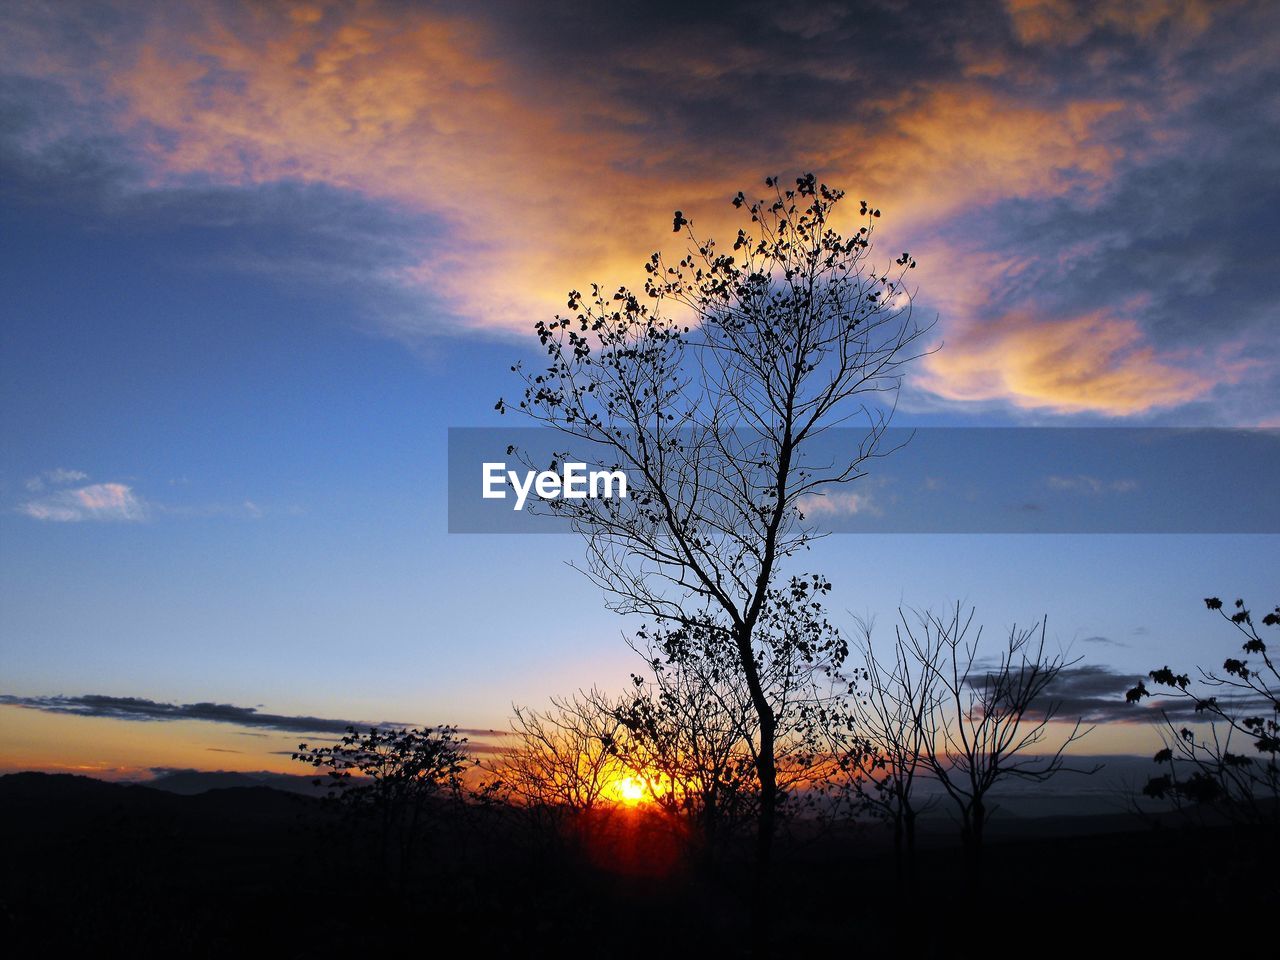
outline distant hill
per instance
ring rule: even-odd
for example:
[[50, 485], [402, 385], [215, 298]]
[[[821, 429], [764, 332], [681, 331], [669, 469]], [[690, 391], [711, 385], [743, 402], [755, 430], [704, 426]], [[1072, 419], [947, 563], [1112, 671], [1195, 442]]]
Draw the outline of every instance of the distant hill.
[[203, 771], [190, 769], [168, 771], [140, 784], [150, 788], [180, 795], [195, 795], [218, 789], [262, 787], [310, 796], [319, 796], [326, 792], [323, 786], [317, 787], [313, 776], [284, 774], [265, 771], [257, 772]]
[[214, 779], [198, 790], [199, 780], [187, 779], [188, 793], [159, 789], [147, 784], [112, 783], [78, 775], [26, 772], [0, 776], [0, 836], [100, 829], [104, 823], [144, 825], [163, 823], [260, 823], [264, 820], [290, 820], [308, 808], [318, 809], [316, 798], [258, 783]]
[[7, 813], [28, 809], [41, 813], [60, 806], [74, 805], [86, 810], [95, 810], [126, 804], [132, 807], [163, 807], [169, 798], [154, 790], [138, 785], [108, 782], [81, 775], [22, 772], [0, 776], [0, 809]]

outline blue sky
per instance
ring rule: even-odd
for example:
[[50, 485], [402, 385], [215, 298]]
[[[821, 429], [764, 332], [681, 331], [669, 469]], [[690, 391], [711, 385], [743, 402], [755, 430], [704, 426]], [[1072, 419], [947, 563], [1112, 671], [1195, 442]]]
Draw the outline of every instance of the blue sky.
[[[508, 366], [533, 355], [530, 328], [568, 287], [621, 276], [670, 238], [670, 209], [694, 210], [711, 231], [729, 223], [728, 197], [770, 173], [812, 166], [834, 183], [884, 196], [886, 245], [920, 250], [920, 307], [937, 316], [944, 347], [907, 382], [897, 424], [1273, 426], [1280, 422], [1280, 366], [1275, 347], [1278, 197], [1276, 191], [1275, 8], [1251, 3], [1221, 11], [1189, 4], [1161, 20], [1053, 2], [1033, 17], [1021, 4], [983, 5], [959, 34], [916, 11], [895, 23], [869, 65], [846, 60], [848, 37], [891, 14], [878, 5], [810, 23], [799, 10], [748, 8], [734, 27], [671, 12], [628, 34], [629, 7], [591, 21], [550, 6], [537, 24], [517, 8], [282, 7], [273, 14], [232, 5], [16, 5], [0, 95], [0, 693], [20, 697], [102, 694], [177, 703], [211, 701], [326, 717], [503, 726], [509, 706], [588, 685], [621, 686], [632, 663], [598, 591], [563, 565], [581, 552], [573, 538], [447, 535], [445, 444], [448, 427], [502, 425], [493, 401], [516, 390]], [[855, 535], [828, 539], [813, 557], [836, 585], [832, 608], [889, 621], [896, 606], [972, 602], [993, 631], [1048, 613], [1051, 636], [1122, 674], [1193, 661], [1229, 642], [1199, 599], [1215, 593], [1275, 603], [1277, 536], [929, 536]], [[612, 59], [596, 48], [558, 74], [545, 67], [570, 45], [621, 33]], [[775, 117], [777, 142], [757, 144], [748, 120]], [[111, 765], [123, 734], [104, 734], [94, 762]], [[796, 117], [797, 96], [822, 115]], [[11, 734], [0, 753], [25, 756]]]

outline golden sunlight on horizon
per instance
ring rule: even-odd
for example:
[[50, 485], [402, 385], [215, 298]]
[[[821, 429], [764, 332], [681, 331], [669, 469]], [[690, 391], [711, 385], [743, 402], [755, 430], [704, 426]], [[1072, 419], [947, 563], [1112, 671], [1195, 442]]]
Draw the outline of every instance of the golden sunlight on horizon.
[[0, 754], [6, 758], [0, 773], [28, 770], [86, 775], [105, 780], [147, 780], [160, 768], [211, 770], [246, 773], [307, 773], [303, 766], [291, 760], [287, 753], [297, 746], [298, 734], [275, 731], [254, 731], [196, 720], [142, 722], [104, 717], [91, 717], [52, 713], [10, 705], [0, 705]]
[[[27, 770], [79, 774], [107, 780], [144, 780], [152, 778], [156, 769], [188, 769], [250, 773], [307, 774], [307, 770], [288, 757], [302, 735], [285, 731], [253, 730], [199, 720], [142, 722], [113, 718], [59, 714], [0, 704], [0, 751], [8, 760], [0, 773]], [[1070, 754], [1080, 756], [1148, 756], [1160, 747], [1157, 729], [1148, 723], [1100, 724], [1086, 740], [1073, 745]], [[599, 796], [608, 803], [628, 807], [655, 805], [667, 791], [659, 775], [644, 776], [627, 767], [609, 771]]]

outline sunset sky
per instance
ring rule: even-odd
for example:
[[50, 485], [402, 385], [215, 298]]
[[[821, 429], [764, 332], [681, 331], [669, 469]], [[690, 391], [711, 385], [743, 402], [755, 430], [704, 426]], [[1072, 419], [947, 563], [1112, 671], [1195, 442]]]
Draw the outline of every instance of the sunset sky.
[[[729, 197], [807, 171], [883, 209], [876, 250], [916, 255], [917, 311], [935, 318], [938, 349], [907, 374], [896, 425], [1280, 427], [1280, 6], [1266, 2], [1128, 2], [635, 4], [505, 3], [15, 3], [0, 27], [0, 772], [35, 768], [143, 778], [152, 767], [284, 771], [300, 734], [334, 732], [346, 720], [504, 727], [510, 708], [588, 685], [621, 688], [634, 664], [620, 636], [635, 625], [606, 612], [599, 591], [564, 565], [582, 554], [575, 538], [448, 534], [445, 462], [449, 427], [505, 426], [493, 403], [516, 392], [509, 365], [535, 355], [531, 324], [562, 309], [567, 289], [636, 281], [648, 253], [673, 244], [672, 211], [681, 208], [703, 235], [732, 236], [740, 224]], [[1219, 661], [1235, 641], [1200, 598], [1243, 595], [1261, 610], [1277, 603], [1277, 534], [1250, 535], [838, 535], [811, 556], [833, 582], [836, 619], [891, 621], [897, 606], [971, 602], [994, 633], [1048, 615], [1049, 635], [1088, 666], [1068, 692], [1088, 708], [1155, 666]], [[1099, 705], [1091, 753], [1148, 752], [1152, 732]], [[1119, 484], [1081, 471], [1069, 481], [1099, 498], [1124, 494]], [[1273, 480], [1241, 476], [1254, 495]]]

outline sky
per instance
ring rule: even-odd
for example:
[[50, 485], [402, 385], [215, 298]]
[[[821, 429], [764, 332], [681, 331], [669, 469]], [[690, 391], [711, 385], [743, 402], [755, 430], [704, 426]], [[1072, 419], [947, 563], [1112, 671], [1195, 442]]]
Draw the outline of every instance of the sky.
[[[511, 708], [584, 686], [622, 687], [633, 665], [621, 635], [635, 626], [606, 612], [600, 592], [565, 566], [583, 551], [573, 537], [449, 534], [446, 453], [450, 427], [514, 427], [493, 405], [517, 390], [509, 365], [536, 356], [532, 325], [562, 309], [566, 290], [636, 281], [648, 253], [672, 245], [672, 210], [683, 210], [703, 236], [732, 236], [739, 224], [728, 198], [809, 171], [882, 209], [875, 249], [917, 257], [915, 309], [936, 320], [936, 352], [915, 363], [901, 389], [896, 425], [957, 427], [1280, 427], [1280, 356], [1275, 335], [1280, 278], [1280, 10], [1266, 2], [726, 4], [307, 3], [15, 3], [0, 33], [0, 696], [0, 769], [62, 769], [133, 778], [154, 768], [285, 769], [296, 734], [340, 721], [452, 723], [477, 731], [504, 727]], [[1092, 667], [1080, 690], [1106, 697], [1152, 667], [1220, 660], [1234, 641], [1201, 598], [1243, 596], [1261, 610], [1277, 602], [1275, 526], [1253, 534], [848, 534], [825, 539], [813, 555], [833, 583], [832, 610], [891, 623], [897, 607], [972, 603], [993, 632], [1048, 616], [1050, 638]], [[1147, 752], [1151, 730], [1101, 714], [1091, 751]], [[1121, 478], [1053, 473], [1098, 497], [1125, 496]], [[1240, 471], [1240, 490], [1266, 491], [1256, 472]]]

